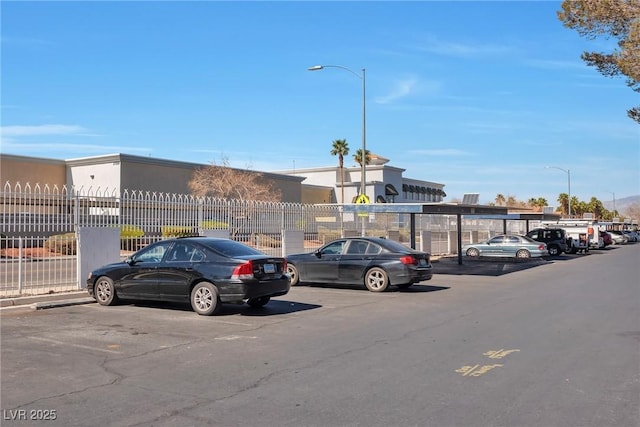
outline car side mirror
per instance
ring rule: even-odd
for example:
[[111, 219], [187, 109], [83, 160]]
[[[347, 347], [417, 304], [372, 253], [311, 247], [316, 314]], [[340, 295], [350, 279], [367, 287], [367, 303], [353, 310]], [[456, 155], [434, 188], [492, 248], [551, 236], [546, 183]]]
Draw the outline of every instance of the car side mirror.
[[130, 265], [134, 265], [136, 261], [135, 260], [132, 256], [130, 256], [125, 259], [125, 263], [129, 264]]
[[322, 257], [322, 253], [319, 249], [318, 251], [314, 251], [316, 252], [314, 253], [317, 258], [321, 258]]

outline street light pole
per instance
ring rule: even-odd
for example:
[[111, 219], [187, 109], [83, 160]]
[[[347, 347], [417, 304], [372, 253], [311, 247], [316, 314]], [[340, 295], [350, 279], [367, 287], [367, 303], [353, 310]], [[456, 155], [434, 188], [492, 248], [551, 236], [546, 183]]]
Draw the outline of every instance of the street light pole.
[[546, 166], [546, 168], [551, 168], [560, 170], [566, 173], [568, 177], [568, 215], [570, 219], [571, 217], [571, 181], [570, 170], [555, 166]]
[[612, 194], [613, 198], [613, 213], [615, 216], [616, 212], [616, 205], [615, 192], [612, 192], [608, 191], [608, 193]]
[[361, 75], [346, 67], [338, 65], [316, 65], [308, 68], [309, 71], [314, 71], [321, 70], [325, 68], [337, 68], [345, 70], [351, 73], [362, 80], [362, 147], [361, 170], [361, 176], [360, 195], [366, 195], [366, 71], [363, 67]]

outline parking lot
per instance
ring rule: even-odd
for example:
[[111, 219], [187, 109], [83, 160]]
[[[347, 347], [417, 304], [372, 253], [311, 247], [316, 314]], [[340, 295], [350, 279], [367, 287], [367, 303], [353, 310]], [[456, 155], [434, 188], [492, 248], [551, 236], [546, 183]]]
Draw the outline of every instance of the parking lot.
[[461, 267], [455, 258], [436, 261], [434, 278], [404, 291], [394, 290], [378, 294], [356, 286], [298, 286], [259, 310], [243, 305], [227, 305], [219, 316], [197, 316], [188, 305], [141, 303], [105, 307], [90, 303], [42, 310], [22, 309], [2, 311], [2, 399], [3, 425], [294, 426], [639, 426], [638, 404], [640, 398], [640, 296], [638, 257], [640, 244], [605, 250], [541, 261], [514, 262], [489, 260], [467, 261]]

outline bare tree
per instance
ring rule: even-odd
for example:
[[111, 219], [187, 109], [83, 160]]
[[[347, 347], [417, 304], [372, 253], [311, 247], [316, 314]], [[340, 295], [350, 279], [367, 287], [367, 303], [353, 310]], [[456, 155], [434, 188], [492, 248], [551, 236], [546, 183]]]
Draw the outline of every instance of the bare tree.
[[227, 158], [222, 158], [222, 164], [219, 165], [214, 162], [210, 165], [197, 169], [188, 184], [191, 190], [193, 195], [201, 197], [209, 196], [227, 199], [262, 201], [281, 201], [282, 197], [281, 191], [275, 187], [273, 180], [267, 179], [262, 173], [245, 169], [239, 169], [231, 168]]

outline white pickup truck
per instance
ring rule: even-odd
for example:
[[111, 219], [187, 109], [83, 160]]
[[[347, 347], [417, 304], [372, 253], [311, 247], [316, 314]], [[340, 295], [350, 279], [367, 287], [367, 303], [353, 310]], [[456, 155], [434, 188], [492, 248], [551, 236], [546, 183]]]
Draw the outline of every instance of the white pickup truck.
[[557, 221], [546, 221], [541, 224], [546, 227], [555, 227], [564, 229], [566, 233], [570, 248], [568, 253], [586, 253], [592, 248], [599, 248], [603, 246], [602, 238], [600, 237], [599, 228], [591, 222], [587, 221], [567, 220], [559, 220]]

